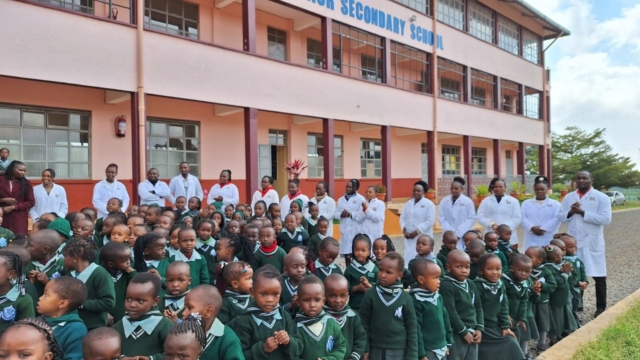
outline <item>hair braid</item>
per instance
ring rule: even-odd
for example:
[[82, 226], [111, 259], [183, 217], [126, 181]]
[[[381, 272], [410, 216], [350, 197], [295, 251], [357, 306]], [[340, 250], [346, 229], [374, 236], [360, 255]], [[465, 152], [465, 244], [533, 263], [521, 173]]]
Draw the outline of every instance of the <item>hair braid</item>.
[[64, 352], [60, 347], [54, 335], [54, 333], [50, 325], [46, 321], [43, 317], [33, 318], [23, 319], [16, 322], [10, 325], [7, 330], [12, 327], [23, 325], [24, 326], [30, 326], [36, 329], [44, 335], [49, 347], [49, 351], [53, 353], [53, 360], [63, 360], [64, 356]]
[[193, 313], [184, 320], [173, 327], [169, 330], [169, 334], [174, 335], [179, 335], [193, 333], [196, 339], [200, 344], [201, 348], [204, 350], [206, 346], [207, 342], [206, 337], [206, 332], [204, 328], [204, 323], [201, 316], [197, 313]]

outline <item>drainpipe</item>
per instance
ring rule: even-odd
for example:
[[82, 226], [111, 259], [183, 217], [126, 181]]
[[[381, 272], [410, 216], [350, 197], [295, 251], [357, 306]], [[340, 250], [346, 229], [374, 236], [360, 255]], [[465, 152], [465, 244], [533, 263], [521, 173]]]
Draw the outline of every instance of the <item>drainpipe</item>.
[[[543, 141], [544, 152], [546, 155], [551, 145], [551, 137], [549, 112], [547, 111], [548, 103], [547, 98], [549, 82], [548, 76], [548, 72], [545, 68], [545, 64], [546, 52], [558, 39], [564, 35], [564, 31], [561, 31], [549, 45], [545, 47], [541, 53], [541, 63], [543, 70], [543, 79], [542, 100], [541, 98], [542, 107], [541, 111], [543, 116], [544, 128], [544, 143]], [[551, 169], [552, 166], [550, 157], [545, 160], [545, 169], [540, 169], [540, 173], [547, 173], [546, 175], [550, 178], [552, 174], [548, 174], [546, 169]]]
[[[434, 73], [432, 77], [433, 79], [433, 112], [432, 117], [433, 145], [427, 145], [432, 148], [434, 153], [432, 157], [434, 160], [438, 159], [437, 155], [438, 143], [438, 115], [437, 108], [439, 95], [438, 72], [438, 57], [437, 53], [438, 49], [437, 24], [437, 11], [438, 1], [433, 1], [433, 24], [432, 29], [434, 38], [432, 58]], [[434, 189], [438, 190], [437, 181], [437, 173], [432, 175], [435, 183], [428, 185]], [[437, 167], [437, 162], [432, 165], [435, 173]]]
[[[144, 53], [143, 48], [144, 26], [144, 0], [136, 0], [137, 46], [136, 52], [137, 62], [136, 64], [137, 76], [138, 120], [138, 135], [139, 139], [138, 143], [139, 147], [138, 149], [133, 149], [133, 151], [138, 153], [139, 167], [139, 179], [146, 179], [146, 173], [147, 162], [146, 157], [146, 124], [144, 78]], [[137, 187], [138, 183], [133, 185]]]

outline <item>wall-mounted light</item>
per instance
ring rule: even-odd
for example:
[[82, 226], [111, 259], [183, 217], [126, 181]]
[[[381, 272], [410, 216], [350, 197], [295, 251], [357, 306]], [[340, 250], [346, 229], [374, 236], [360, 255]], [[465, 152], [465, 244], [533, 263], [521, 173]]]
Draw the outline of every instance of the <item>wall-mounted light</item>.
[[410, 19], [411, 22], [415, 22], [417, 19], [416, 15], [412, 15], [412, 17]]

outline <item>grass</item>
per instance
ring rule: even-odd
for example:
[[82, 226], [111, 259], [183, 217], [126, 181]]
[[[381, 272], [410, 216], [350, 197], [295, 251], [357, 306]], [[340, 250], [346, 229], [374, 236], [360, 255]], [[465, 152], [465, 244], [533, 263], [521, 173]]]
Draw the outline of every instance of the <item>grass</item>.
[[640, 208], [640, 201], [626, 201], [625, 205], [624, 206], [620, 205], [616, 205], [616, 206], [611, 209], [613, 210], [619, 210], [636, 208]]
[[640, 359], [640, 302], [631, 307], [625, 314], [620, 316], [612, 326], [601, 332], [595, 340], [588, 343], [574, 355], [573, 360], [636, 360]]

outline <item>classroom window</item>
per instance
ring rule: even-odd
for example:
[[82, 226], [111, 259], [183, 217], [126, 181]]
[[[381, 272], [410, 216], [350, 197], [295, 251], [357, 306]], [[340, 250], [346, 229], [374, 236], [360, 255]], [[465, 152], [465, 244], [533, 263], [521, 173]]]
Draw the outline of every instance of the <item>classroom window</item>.
[[472, 148], [472, 156], [471, 160], [472, 166], [472, 175], [487, 175], [487, 158], [486, 149], [480, 148]]
[[523, 57], [527, 60], [536, 64], [540, 64], [540, 54], [541, 40], [539, 36], [532, 32], [525, 29], [523, 29], [523, 35], [522, 33], [523, 41]]
[[382, 147], [381, 140], [365, 139], [361, 139], [360, 142], [361, 176], [363, 178], [380, 178], [382, 175]]
[[199, 125], [196, 123], [178, 121], [155, 119], [149, 119], [147, 129], [147, 134], [148, 164], [149, 168], [154, 168], [158, 169], [161, 178], [169, 178], [178, 173], [179, 173], [179, 164], [185, 160], [190, 166], [190, 173], [195, 176], [200, 176], [200, 164]]
[[150, 29], [191, 38], [198, 39], [199, 35], [199, 6], [195, 4], [179, 0], [145, 0], [145, 11], [144, 26]]
[[469, 4], [470, 19], [469, 30], [471, 35], [490, 43], [494, 43], [495, 37], [494, 31], [495, 19], [495, 12], [474, 1], [470, 1]]
[[512, 53], [516, 55], [520, 55], [520, 28], [517, 24], [506, 18], [502, 16], [498, 16], [498, 30], [499, 34], [498, 43], [499, 47]]
[[31, 178], [40, 178], [42, 171], [48, 168], [55, 170], [58, 179], [90, 179], [90, 132], [91, 114], [83, 112], [14, 106], [8, 105], [0, 105], [0, 148], [8, 148], [11, 153], [10, 158], [24, 162], [27, 168], [27, 176]]
[[37, 2], [53, 6], [60, 7], [65, 9], [79, 12], [89, 14], [93, 14], [94, 4], [94, 0], [36, 0]]
[[471, 69], [471, 102], [472, 104], [489, 108], [494, 108], [495, 77], [493, 75], [477, 70]]
[[464, 92], [465, 76], [464, 67], [459, 64], [442, 58], [438, 58], [438, 78], [440, 90], [440, 97], [457, 101], [464, 101]]
[[286, 31], [281, 30], [270, 27], [268, 27], [268, 56], [271, 58], [280, 60], [285, 61], [287, 60], [287, 35]]
[[521, 114], [521, 96], [520, 85], [514, 82], [504, 79], [500, 79], [501, 81], [500, 86], [502, 98], [502, 104], [501, 109], [504, 111], [510, 112], [514, 114]]
[[383, 70], [383, 38], [378, 36], [338, 22], [334, 21], [332, 25], [333, 36], [334, 54], [333, 70], [348, 76], [367, 80], [375, 82], [381, 82], [384, 77]]
[[322, 42], [309, 38], [307, 38], [307, 65], [311, 67], [322, 68]]
[[427, 15], [431, 15], [431, 0], [393, 0], [410, 8]]
[[269, 143], [270, 145], [279, 146], [286, 146], [287, 144], [287, 131], [283, 130], [274, 129], [270, 129], [269, 132]]
[[461, 151], [460, 147], [454, 146], [448, 146], [444, 145], [446, 146], [442, 146], [442, 176], [455, 176], [461, 174]]
[[391, 77], [392, 85], [403, 89], [427, 93], [430, 93], [430, 58], [428, 53], [393, 41], [391, 41], [391, 66], [392, 70]]
[[525, 86], [524, 101], [524, 115], [530, 118], [537, 119], [541, 119], [541, 92], [535, 89], [530, 88]]
[[[308, 178], [324, 178], [324, 166], [323, 161], [324, 155], [323, 134], [310, 134], [307, 135], [308, 151]], [[343, 178], [343, 156], [342, 152], [343, 148], [343, 140], [342, 136], [334, 136], [334, 154], [335, 178]]]
[[465, 0], [438, 0], [437, 9], [437, 20], [449, 25], [460, 30], [465, 30]]

